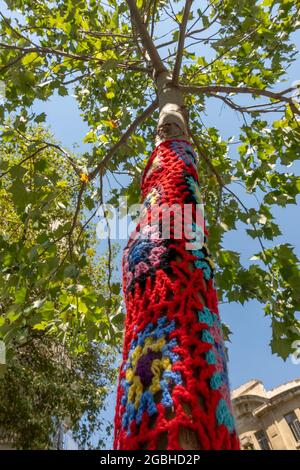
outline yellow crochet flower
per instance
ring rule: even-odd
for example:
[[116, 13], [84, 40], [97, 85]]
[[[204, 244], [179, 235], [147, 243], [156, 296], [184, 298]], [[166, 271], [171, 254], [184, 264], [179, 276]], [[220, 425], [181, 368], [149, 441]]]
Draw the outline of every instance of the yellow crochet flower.
[[171, 370], [171, 363], [169, 358], [161, 356], [161, 351], [166, 342], [164, 337], [158, 339], [150, 336], [151, 337], [146, 338], [144, 345], [136, 347], [132, 354], [132, 366], [126, 370], [126, 380], [131, 384], [128, 391], [128, 401], [134, 403], [136, 410], [139, 407], [141, 398], [145, 388], [145, 377], [141, 377], [139, 369], [142, 361], [146, 362], [146, 366], [150, 363], [150, 370], [146, 371], [148, 378], [150, 373], [150, 379], [148, 384], [147, 382], [148, 389], [153, 395], [158, 392], [161, 388], [160, 382], [163, 371], [167, 370]]

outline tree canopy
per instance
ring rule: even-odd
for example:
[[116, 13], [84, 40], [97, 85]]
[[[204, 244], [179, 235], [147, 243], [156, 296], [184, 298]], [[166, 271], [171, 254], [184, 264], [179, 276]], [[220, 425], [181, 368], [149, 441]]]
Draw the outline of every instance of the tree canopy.
[[[1, 239], [0, 243], [1, 263], [0, 285], [1, 309], [0, 323], [1, 337], [6, 347], [6, 368], [2, 368], [2, 375], [0, 383], [0, 430], [15, 446], [23, 448], [50, 448], [53, 444], [53, 437], [59, 423], [67, 419], [82, 446], [88, 446], [95, 441], [93, 434], [101, 429], [104, 421], [99, 416], [115, 378], [116, 366], [113, 352], [117, 345], [121, 334], [123, 315], [121, 311], [121, 301], [118, 290], [107, 282], [108, 256], [99, 257], [96, 252], [93, 228], [86, 221], [74, 229], [74, 206], [76, 199], [77, 176], [72, 167], [72, 157], [66, 160], [60, 156], [60, 147], [55, 144], [52, 136], [36, 124], [23, 132], [10, 132], [11, 121], [7, 121], [4, 128], [7, 135], [0, 149], [1, 163], [1, 184], [0, 197], [1, 219]], [[70, 233], [77, 240], [73, 245]]]
[[59, 429], [71, 430], [72, 435], [79, 447], [87, 449], [100, 448], [105, 445], [105, 441], [112, 431], [112, 424], [105, 419], [103, 412], [106, 405], [106, 398], [115, 380], [116, 370], [109, 347], [90, 344], [83, 353], [71, 355], [67, 347], [54, 338], [41, 334], [25, 344], [17, 346], [13, 356], [8, 362], [6, 372], [0, 382], [0, 412], [1, 438], [13, 448], [34, 450], [39, 449], [58, 449], [58, 439]]
[[[210, 249], [216, 263], [217, 283], [220, 301], [244, 302], [255, 298], [264, 305], [265, 313], [272, 318], [272, 351], [285, 359], [291, 353], [293, 341], [299, 338], [300, 281], [299, 262], [291, 243], [277, 243], [281, 230], [279, 221], [274, 218], [274, 208], [295, 204], [300, 190], [300, 179], [289, 168], [300, 156], [300, 138], [298, 84], [285, 89], [283, 85], [288, 67], [297, 58], [291, 35], [300, 27], [298, 0], [219, 0], [199, 3], [164, 0], [62, 0], [56, 1], [6, 0], [6, 7], [0, 14], [0, 77], [4, 84], [4, 96], [0, 104], [1, 128], [0, 200], [2, 229], [0, 243], [1, 269], [1, 303], [0, 334], [12, 356], [15, 346], [24, 344], [32, 334], [52, 334], [77, 353], [86, 351], [91, 340], [116, 345], [122, 334], [122, 312], [119, 281], [113, 265], [114, 253], [110, 243], [107, 259], [98, 260], [93, 226], [99, 205], [105, 201], [116, 205], [120, 195], [128, 197], [128, 205], [138, 202], [140, 177], [154, 143], [158, 114], [157, 92], [153, 78], [155, 59], [174, 74], [189, 111], [190, 134], [199, 157], [198, 164], [210, 237]], [[90, 129], [84, 139], [86, 151], [73, 153], [62, 147], [46, 128], [47, 114], [35, 111], [36, 100], [44, 102], [57, 95], [63, 97], [74, 93], [82, 118]], [[218, 128], [205, 126], [205, 111], [210, 100], [218, 100], [243, 117], [237, 144], [223, 139]], [[227, 249], [224, 234], [238, 229], [257, 242], [257, 248], [249, 261], [243, 263], [240, 253]], [[246, 195], [252, 195], [253, 205], [234, 191], [233, 181], [241, 183]], [[147, 29], [150, 40], [146, 44], [141, 31]], [[105, 177], [114, 183], [103, 190]], [[126, 175], [128, 183], [120, 182], [120, 175]], [[135, 4], [139, 13], [138, 20], [133, 14]], [[247, 98], [247, 104], [241, 104], [241, 97]]]

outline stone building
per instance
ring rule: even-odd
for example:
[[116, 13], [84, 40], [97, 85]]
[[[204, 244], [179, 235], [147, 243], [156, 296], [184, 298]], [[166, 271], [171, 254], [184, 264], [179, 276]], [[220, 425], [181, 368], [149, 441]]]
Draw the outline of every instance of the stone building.
[[235, 412], [237, 428], [239, 435], [242, 449], [247, 450], [251, 449], [256, 450], [300, 450], [300, 379], [296, 379], [285, 384], [279, 386], [269, 391], [266, 390], [262, 382], [258, 380], [252, 380], [232, 391], [233, 406]]

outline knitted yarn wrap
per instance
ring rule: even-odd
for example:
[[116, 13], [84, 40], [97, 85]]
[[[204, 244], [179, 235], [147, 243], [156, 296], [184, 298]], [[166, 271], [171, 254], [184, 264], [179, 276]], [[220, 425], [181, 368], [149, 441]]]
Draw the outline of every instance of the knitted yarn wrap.
[[[231, 403], [226, 357], [214, 283], [214, 266], [207, 247], [207, 230], [199, 225], [196, 209], [201, 203], [199, 183], [196, 167], [196, 155], [191, 145], [183, 140], [173, 139], [161, 143], [153, 152], [144, 171], [142, 182], [143, 211], [138, 225], [130, 237], [123, 256], [123, 284], [126, 306], [125, 334], [122, 364], [120, 370], [116, 410], [114, 448], [119, 450], [158, 449], [177, 450], [188, 449], [239, 449]], [[176, 213], [171, 216], [172, 223], [169, 238], [162, 238], [162, 207], [175, 205], [182, 207], [188, 203], [192, 208], [187, 224], [195, 236], [190, 249], [186, 248], [188, 240], [183, 229], [179, 238], [175, 226]], [[188, 448], [185, 436], [188, 429]]]

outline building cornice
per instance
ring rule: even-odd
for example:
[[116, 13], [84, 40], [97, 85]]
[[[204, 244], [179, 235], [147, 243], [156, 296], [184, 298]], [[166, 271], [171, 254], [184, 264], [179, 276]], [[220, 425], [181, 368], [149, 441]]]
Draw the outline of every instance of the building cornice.
[[[298, 385], [294, 387], [281, 392], [266, 400], [266, 402], [252, 412], [256, 416], [260, 416], [265, 413], [265, 412], [270, 410], [280, 402], [286, 402], [291, 400], [295, 397], [300, 395], [300, 385]], [[249, 395], [247, 398], [249, 399]]]

